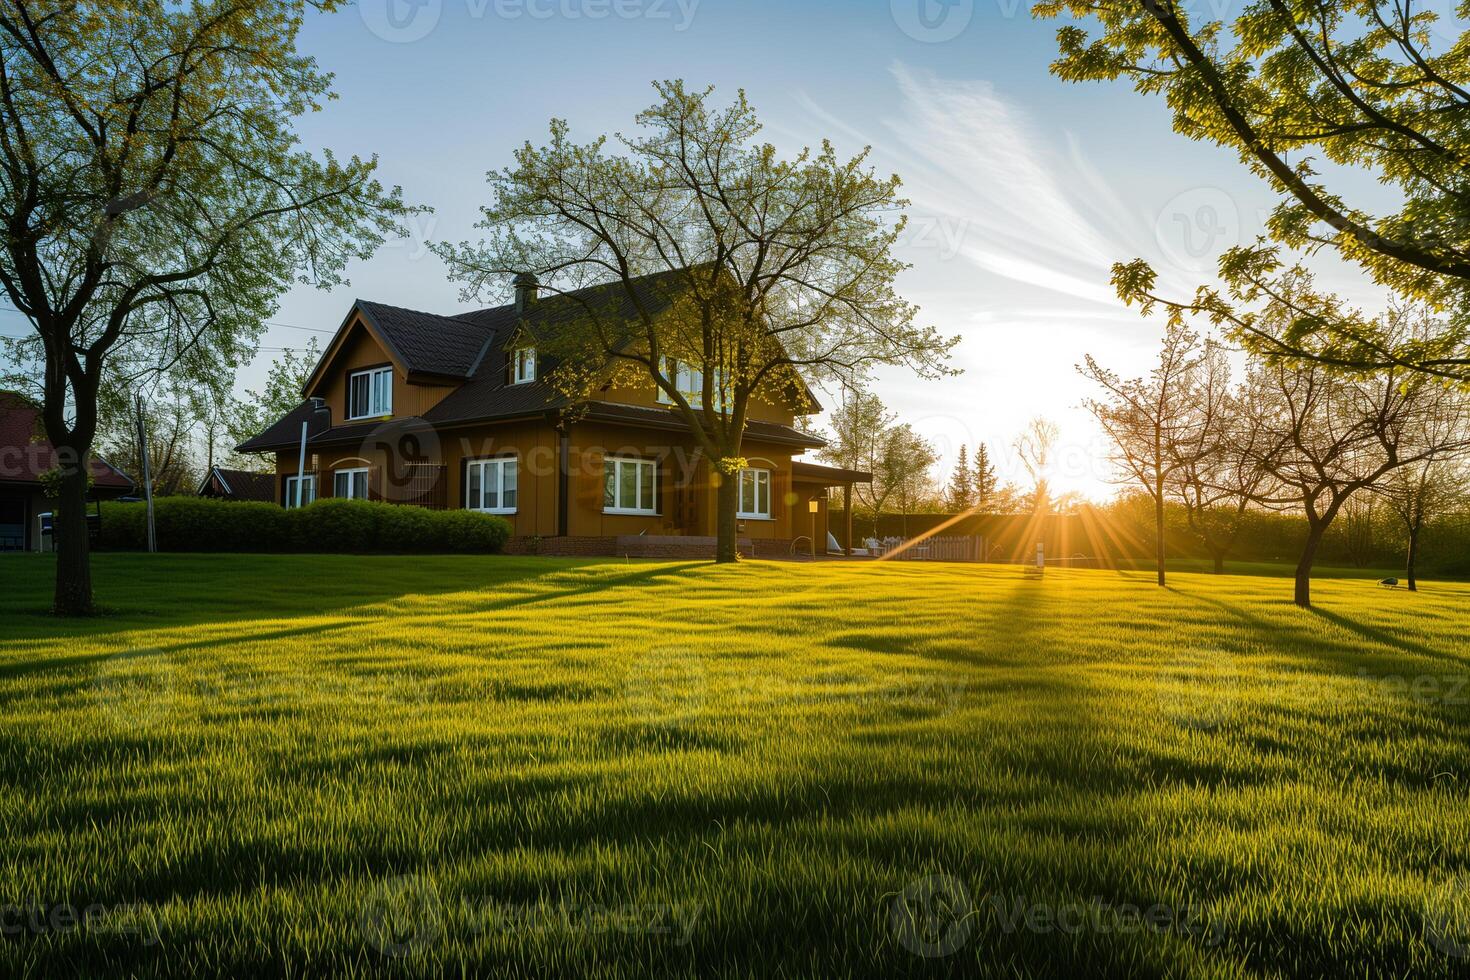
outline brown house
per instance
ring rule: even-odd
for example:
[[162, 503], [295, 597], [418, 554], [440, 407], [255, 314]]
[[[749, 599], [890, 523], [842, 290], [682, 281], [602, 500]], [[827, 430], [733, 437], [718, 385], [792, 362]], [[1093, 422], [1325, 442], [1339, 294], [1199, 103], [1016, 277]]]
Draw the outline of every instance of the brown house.
[[[45, 437], [39, 407], [18, 392], [0, 391], [0, 551], [30, 551], [49, 550], [52, 546], [50, 515], [54, 504], [45, 494], [45, 475], [62, 464], [54, 445]], [[99, 457], [93, 456], [87, 464], [91, 479], [87, 499], [100, 513], [101, 501], [133, 493], [134, 483], [128, 476]], [[88, 520], [95, 528], [96, 518], [93, 514]]]
[[[574, 403], [545, 380], [553, 365], [533, 344], [594, 302], [631, 319], [634, 307], [620, 286], [596, 286], [577, 295], [538, 298], [535, 282], [523, 276], [513, 304], [447, 317], [358, 300], [346, 316], [305, 387], [302, 404], [238, 450], [275, 455], [274, 500], [288, 507], [326, 497], [351, 497], [443, 508], [465, 508], [501, 515], [513, 525], [512, 550], [562, 554], [710, 555], [716, 527], [714, 471], [684, 420], [653, 385], [605, 385], [594, 400]], [[749, 465], [740, 474], [739, 534], [743, 552], [774, 555], [827, 549], [828, 488], [868, 480], [868, 475], [792, 461], [823, 441], [796, 426], [796, 417], [821, 410], [812, 394], [802, 385], [788, 399], [797, 409], [752, 400], [742, 451]], [[667, 304], [657, 276], [638, 281], [638, 301], [651, 310]], [[693, 391], [702, 382], [685, 369], [678, 376]]]

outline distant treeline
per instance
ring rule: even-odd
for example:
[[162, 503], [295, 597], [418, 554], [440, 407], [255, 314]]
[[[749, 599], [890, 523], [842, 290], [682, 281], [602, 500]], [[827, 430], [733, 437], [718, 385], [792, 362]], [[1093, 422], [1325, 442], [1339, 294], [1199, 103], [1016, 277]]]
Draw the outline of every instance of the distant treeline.
[[[1086, 505], [1067, 513], [1037, 517], [1026, 514], [978, 514], [959, 518], [938, 533], [945, 535], [978, 535], [987, 538], [992, 561], [1021, 561], [1033, 558], [1038, 540], [1043, 543], [1048, 557], [1150, 560], [1154, 554], [1153, 503], [1143, 496], [1129, 496], [1107, 505]], [[1388, 508], [1367, 498], [1343, 516], [1326, 532], [1319, 557], [1326, 564], [1393, 569], [1405, 561], [1407, 541], [1403, 528]], [[1229, 560], [1296, 562], [1307, 534], [1307, 524], [1301, 516], [1263, 511], [1250, 511]], [[1421, 540], [1421, 566], [1439, 575], [1470, 576], [1470, 512], [1441, 517], [1426, 527]], [[954, 519], [946, 514], [877, 515], [854, 514], [854, 535], [859, 545], [868, 537], [913, 537]], [[1210, 559], [1211, 555], [1189, 526], [1183, 506], [1171, 504], [1166, 509], [1166, 546], [1168, 557]], [[842, 512], [834, 511], [829, 522], [834, 535], [844, 544], [845, 522]]]

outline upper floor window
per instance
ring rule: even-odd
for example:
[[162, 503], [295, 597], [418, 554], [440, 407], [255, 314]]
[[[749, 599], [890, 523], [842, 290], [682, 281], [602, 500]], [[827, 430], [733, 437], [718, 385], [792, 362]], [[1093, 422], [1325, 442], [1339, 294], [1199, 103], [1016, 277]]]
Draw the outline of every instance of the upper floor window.
[[767, 519], [771, 518], [771, 471], [767, 469], [742, 468], [739, 475], [738, 518]]
[[348, 381], [348, 419], [371, 418], [392, 414], [392, 367], [381, 367], [350, 373]]
[[[664, 357], [663, 366], [664, 376], [673, 383], [675, 388], [694, 409], [703, 409], [704, 372], [684, 362]], [[717, 370], [714, 375], [713, 401], [715, 410], [722, 413], [727, 411], [728, 398], [723, 370]], [[657, 390], [657, 401], [662, 404], [671, 405], [675, 402], [660, 386]]]
[[536, 379], [536, 349], [532, 347], [524, 347], [516, 350], [512, 353], [513, 363], [513, 383], [518, 384], [531, 382]]

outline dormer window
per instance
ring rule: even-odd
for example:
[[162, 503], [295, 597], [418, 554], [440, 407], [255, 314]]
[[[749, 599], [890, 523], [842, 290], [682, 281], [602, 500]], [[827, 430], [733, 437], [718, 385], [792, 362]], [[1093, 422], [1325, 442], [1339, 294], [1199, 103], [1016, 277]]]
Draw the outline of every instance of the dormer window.
[[523, 347], [512, 351], [512, 358], [513, 366], [512, 375], [514, 384], [521, 384], [536, 381], [536, 349], [532, 347]]
[[[704, 372], [684, 362], [671, 358], [663, 358], [664, 376], [673, 382], [675, 387], [693, 409], [702, 410], [703, 398]], [[713, 397], [715, 410], [724, 413], [728, 411], [727, 392], [723, 370], [717, 370], [714, 375], [714, 388]], [[675, 405], [674, 399], [665, 392], [662, 387], [656, 387], [656, 399], [661, 405]]]
[[388, 366], [349, 373], [348, 382], [348, 420], [386, 416], [392, 414], [392, 367]]

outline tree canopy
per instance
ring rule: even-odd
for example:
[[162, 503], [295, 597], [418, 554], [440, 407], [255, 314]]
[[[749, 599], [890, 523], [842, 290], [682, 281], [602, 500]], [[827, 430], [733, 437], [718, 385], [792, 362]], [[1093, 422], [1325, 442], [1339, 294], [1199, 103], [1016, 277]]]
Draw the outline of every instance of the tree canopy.
[[[211, 0], [179, 5], [147, 0], [62, 3], [51, 0], [2, 0], [0, 12], [0, 289], [33, 326], [35, 335], [9, 345], [12, 359], [36, 366], [47, 434], [66, 458], [84, 461], [97, 433], [99, 396], [104, 383], [127, 385], [158, 372], [199, 379], [230, 375], [250, 355], [279, 295], [296, 282], [339, 285], [349, 260], [368, 257], [386, 236], [402, 233], [400, 219], [410, 210], [375, 178], [375, 161], [302, 150], [291, 122], [330, 98], [329, 77], [294, 46], [307, 3]], [[92, 602], [80, 516], [83, 475], [75, 466], [58, 515], [57, 608], [85, 612]], [[335, 0], [310, 5], [331, 10]]]
[[[1230, 21], [1194, 20], [1176, 0], [1137, 4], [1114, 0], [1046, 0], [1034, 7], [1039, 17], [1072, 17], [1057, 32], [1060, 54], [1052, 72], [1069, 81], [1130, 79], [1138, 92], [1165, 98], [1179, 134], [1234, 149], [1248, 167], [1281, 195], [1268, 221], [1269, 238], [1228, 250], [1218, 265], [1226, 289], [1203, 288], [1194, 300], [1169, 300], [1153, 293], [1154, 271], [1143, 261], [1119, 263], [1113, 281], [1125, 301], [1164, 302], [1177, 314], [1200, 311], [1238, 328], [1242, 338], [1262, 350], [1360, 369], [1404, 367], [1463, 380], [1470, 379], [1470, 356], [1466, 349], [1470, 263], [1470, 38], [1447, 31], [1436, 13], [1400, 0], [1255, 0]], [[1274, 335], [1252, 329], [1253, 314], [1238, 307], [1285, 293], [1281, 280], [1301, 277], [1300, 258], [1322, 248], [1333, 250], [1404, 300], [1423, 304], [1442, 317], [1441, 329], [1431, 336], [1393, 338], [1375, 329], [1375, 319], [1333, 304], [1306, 303], [1288, 331]], [[1338, 168], [1361, 169], [1395, 192], [1398, 208], [1376, 212], [1342, 181], [1322, 176]]]
[[[652, 382], [687, 423], [720, 479], [718, 559], [735, 559], [735, 498], [732, 486], [752, 397], [789, 405], [806, 380], [857, 385], [875, 364], [906, 365], [924, 373], [940, 373], [953, 342], [916, 323], [917, 309], [899, 296], [893, 283], [905, 265], [891, 254], [906, 224], [898, 177], [874, 174], [865, 151], [843, 160], [829, 142], [784, 158], [771, 144], [758, 142], [761, 126], [743, 91], [726, 107], [712, 105], [712, 89], [696, 91], [671, 80], [655, 84], [658, 100], [635, 118], [641, 133], [574, 142], [567, 122], [553, 119], [546, 146], [523, 145], [510, 166], [488, 175], [492, 201], [482, 209], [484, 240], [434, 246], [468, 296], [503, 293], [520, 274], [534, 274], [548, 292], [582, 305], [581, 316], [562, 319], [555, 335], [536, 339], [538, 350], [549, 349], [558, 362], [550, 380], [572, 396], [585, 396], [612, 376]], [[616, 303], [592, 303], [587, 296], [609, 297], [607, 290], [581, 292], [582, 287], [611, 283]], [[656, 275], [661, 288], [651, 302], [645, 279]]]

